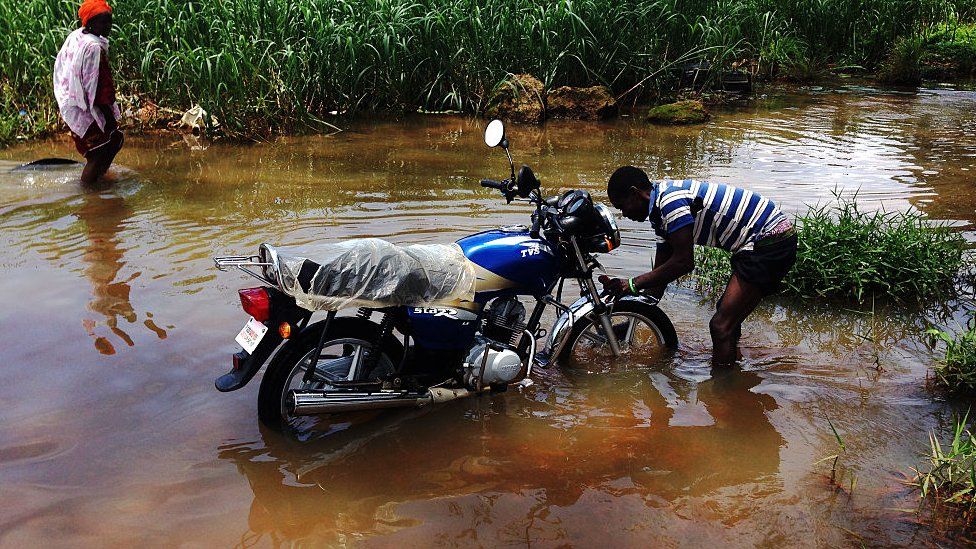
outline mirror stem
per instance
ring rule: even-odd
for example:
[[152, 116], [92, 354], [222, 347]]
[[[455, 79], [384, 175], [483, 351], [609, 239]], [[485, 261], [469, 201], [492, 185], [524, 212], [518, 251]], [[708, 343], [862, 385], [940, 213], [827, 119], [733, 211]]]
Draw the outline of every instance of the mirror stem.
[[516, 181], [516, 178], [514, 168], [514, 164], [513, 160], [509, 151], [507, 140], [503, 140], [503, 146], [507, 156], [510, 162], [511, 176], [511, 184], [514, 185]]

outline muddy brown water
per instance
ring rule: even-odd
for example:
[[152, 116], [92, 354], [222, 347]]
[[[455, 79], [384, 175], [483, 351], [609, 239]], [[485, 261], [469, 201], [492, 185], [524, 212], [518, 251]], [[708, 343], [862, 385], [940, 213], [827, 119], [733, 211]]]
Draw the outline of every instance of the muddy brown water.
[[[237, 393], [218, 394], [212, 380], [227, 370], [244, 316], [235, 290], [252, 284], [240, 274], [215, 272], [210, 256], [253, 251], [261, 241], [298, 246], [370, 235], [402, 242], [442, 242], [481, 229], [528, 221], [525, 205], [507, 205], [477, 184], [478, 178], [505, 176], [504, 156], [481, 142], [482, 121], [451, 117], [427, 117], [394, 122], [359, 122], [339, 135], [293, 138], [261, 145], [200, 144], [177, 137], [128, 139], [111, 189], [81, 192], [76, 168], [8, 173], [8, 169], [31, 159], [74, 154], [67, 141], [35, 143], [0, 151], [0, 327], [0, 545], [191, 545], [195, 546], [362, 545], [700, 546], [704, 544], [777, 546], [931, 544], [944, 539], [903, 509], [917, 505], [902, 476], [920, 461], [929, 429], [944, 432], [959, 404], [946, 403], [925, 389], [925, 377], [936, 356], [919, 335], [933, 315], [889, 307], [872, 314], [780, 299], [764, 304], [744, 326], [742, 369], [712, 374], [706, 323], [715, 303], [687, 287], [671, 288], [662, 306], [677, 326], [681, 349], [666, 361], [623, 368], [595, 363], [579, 370], [542, 370], [528, 389], [421, 410], [327, 419], [304, 441], [261, 430], [256, 419], [257, 380]], [[851, 87], [780, 92], [720, 114], [703, 128], [652, 128], [628, 118], [608, 124], [551, 123], [540, 128], [510, 127], [515, 159], [532, 165], [548, 191], [582, 186], [602, 198], [604, 178], [620, 163], [643, 165], [656, 177], [696, 177], [733, 183], [763, 192], [792, 212], [857, 188], [864, 207], [916, 208], [968, 230], [976, 219], [976, 93], [946, 90], [904, 93]], [[647, 227], [624, 221], [624, 246], [604, 259], [613, 273], [636, 273], [650, 262]], [[832, 484], [827, 456], [838, 453], [828, 417], [846, 442]], [[964, 303], [953, 303], [941, 322], [952, 327], [965, 318]]]

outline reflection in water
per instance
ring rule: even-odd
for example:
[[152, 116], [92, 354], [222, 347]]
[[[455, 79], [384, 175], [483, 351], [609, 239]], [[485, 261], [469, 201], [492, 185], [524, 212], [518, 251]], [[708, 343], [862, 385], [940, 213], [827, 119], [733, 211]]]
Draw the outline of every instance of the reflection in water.
[[[92, 298], [87, 309], [103, 317], [104, 326], [123, 343], [130, 347], [134, 346], [133, 338], [118, 324], [121, 319], [132, 325], [139, 320], [130, 300], [131, 282], [141, 274], [137, 271], [124, 280], [119, 280], [119, 273], [126, 264], [121, 235], [127, 221], [133, 213], [123, 197], [105, 189], [89, 189], [81, 195], [82, 205], [74, 214], [83, 225], [86, 245], [82, 257], [85, 264], [84, 273], [92, 286]], [[99, 319], [86, 318], [81, 322], [89, 336], [93, 339], [95, 348], [102, 354], [111, 355], [116, 353], [115, 345], [99, 328]], [[147, 313], [143, 324], [161, 339], [168, 337], [166, 331], [155, 324], [151, 313]]]
[[[355, 531], [359, 536], [390, 533], [424, 524], [424, 516], [413, 516], [408, 502], [423, 501], [435, 494], [465, 507], [466, 496], [478, 495], [480, 510], [475, 516], [460, 512], [436, 519], [442, 531], [455, 533], [457, 539], [441, 538], [441, 542], [496, 542], [488, 524], [526, 532], [530, 539], [546, 539], [545, 518], [557, 509], [579, 511], [580, 528], [603, 529], [602, 518], [583, 511], [587, 492], [607, 492], [613, 497], [636, 496], [633, 503], [667, 505], [684, 498], [706, 496], [777, 475], [784, 441], [766, 415], [778, 407], [772, 397], [751, 391], [762, 381], [754, 372], [724, 371], [694, 387], [697, 401], [677, 404], [703, 406], [708, 419], [699, 425], [675, 425], [673, 403], [655, 388], [654, 377], [661, 376], [681, 385], [679, 379], [645, 370], [620, 376], [585, 376], [572, 383], [567, 380], [519, 400], [494, 399], [486, 411], [477, 401], [413, 412], [367, 416], [359, 422], [330, 425], [336, 432], [302, 444], [265, 431], [259, 442], [226, 444], [219, 449], [220, 458], [234, 462], [254, 492], [245, 540], [266, 535], [276, 544], [288, 541], [318, 543], [343, 541], [343, 532]], [[517, 494], [519, 502], [508, 501], [504, 494]]]
[[[92, 286], [93, 297], [88, 306], [89, 310], [103, 316], [105, 325], [121, 340], [130, 347], [134, 345], [132, 338], [117, 324], [120, 317], [131, 324], [138, 320], [129, 298], [131, 281], [137, 274], [124, 281], [116, 281], [117, 277], [124, 264], [119, 235], [126, 220], [132, 213], [121, 196], [104, 196], [98, 192], [90, 192], [83, 195], [83, 205], [75, 214], [85, 227], [87, 245], [82, 258], [86, 265], [84, 271]], [[107, 337], [96, 334], [97, 320], [89, 318], [83, 321], [85, 329], [94, 340], [95, 347], [102, 354], [115, 354], [115, 347]]]

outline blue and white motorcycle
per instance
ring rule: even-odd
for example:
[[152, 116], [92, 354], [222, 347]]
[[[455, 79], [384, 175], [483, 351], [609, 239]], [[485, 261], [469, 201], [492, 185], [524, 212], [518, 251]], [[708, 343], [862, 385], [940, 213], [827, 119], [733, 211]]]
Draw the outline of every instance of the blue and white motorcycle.
[[[342, 242], [311, 258], [262, 243], [256, 256], [228, 256], [214, 258], [218, 269], [238, 268], [264, 282], [261, 287], [238, 290], [244, 311], [251, 316], [237, 338], [243, 349], [234, 355], [232, 370], [215, 381], [218, 391], [240, 390], [267, 363], [258, 396], [259, 419], [267, 426], [288, 431], [304, 416], [398, 407], [418, 407], [506, 389], [514, 383], [528, 384], [534, 368], [579, 361], [608, 361], [622, 354], [668, 352], [678, 344], [673, 324], [650, 295], [631, 295], [612, 301], [598, 291], [592, 275], [600, 266], [595, 254], [610, 252], [620, 244], [620, 232], [611, 211], [580, 189], [543, 199], [540, 183], [529, 167], [523, 165], [516, 175], [503, 122], [493, 119], [485, 129], [485, 143], [490, 147], [503, 147], [510, 164], [510, 177], [504, 181], [482, 180], [481, 186], [499, 190], [507, 201], [519, 200], [534, 205], [531, 227], [515, 226], [479, 232], [447, 245], [398, 246], [376, 239]], [[562, 304], [563, 284], [569, 278], [577, 281], [581, 297], [570, 305]], [[539, 325], [548, 306], [558, 313], [548, 331]], [[354, 308], [357, 314], [339, 316], [337, 312]], [[312, 315], [324, 311], [325, 318], [313, 323]], [[523, 300], [532, 306], [528, 316]]]

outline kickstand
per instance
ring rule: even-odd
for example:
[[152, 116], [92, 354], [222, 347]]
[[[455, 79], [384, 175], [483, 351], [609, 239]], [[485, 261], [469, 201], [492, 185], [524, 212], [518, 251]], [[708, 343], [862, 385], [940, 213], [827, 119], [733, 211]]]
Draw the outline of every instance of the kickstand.
[[309, 383], [314, 379], [315, 371], [325, 340], [331, 321], [336, 317], [336, 311], [328, 311], [319, 340], [315, 349], [309, 358], [305, 373], [303, 377], [303, 383]]

